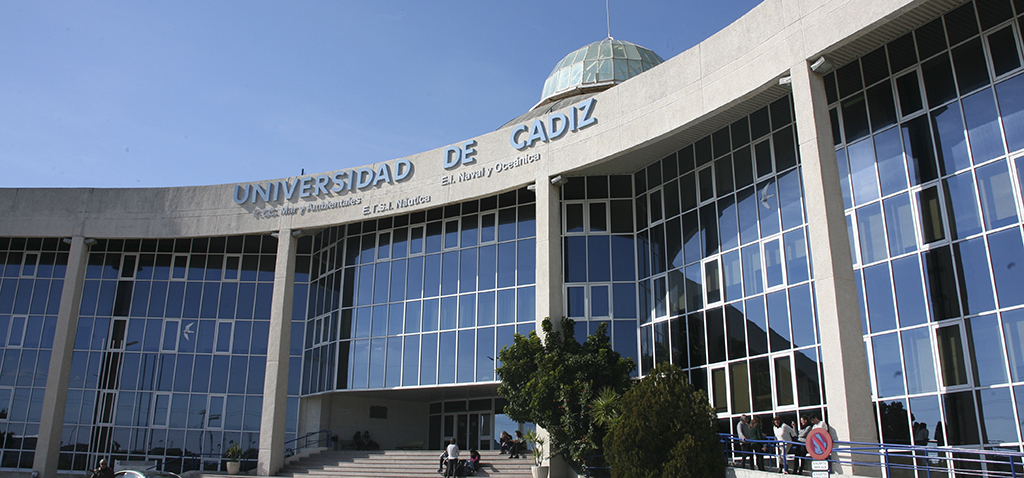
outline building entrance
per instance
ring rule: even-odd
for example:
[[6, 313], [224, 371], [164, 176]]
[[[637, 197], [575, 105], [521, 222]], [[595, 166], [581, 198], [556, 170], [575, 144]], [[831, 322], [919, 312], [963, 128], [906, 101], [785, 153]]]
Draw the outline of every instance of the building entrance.
[[447, 414], [443, 417], [444, 429], [444, 434], [442, 438], [442, 443], [447, 443], [454, 437], [461, 449], [466, 450], [473, 448], [480, 450], [487, 450], [495, 447], [493, 437], [492, 414], [488, 412], [466, 412], [468, 413]]
[[476, 449], [481, 450], [490, 450], [498, 448], [495, 431], [495, 416], [496, 410], [500, 417], [505, 417], [499, 414], [504, 406], [504, 400], [493, 398], [480, 399], [447, 401], [441, 403], [435, 403], [431, 405], [430, 430], [430, 448], [435, 449], [443, 448], [452, 438], [456, 438], [460, 450]]

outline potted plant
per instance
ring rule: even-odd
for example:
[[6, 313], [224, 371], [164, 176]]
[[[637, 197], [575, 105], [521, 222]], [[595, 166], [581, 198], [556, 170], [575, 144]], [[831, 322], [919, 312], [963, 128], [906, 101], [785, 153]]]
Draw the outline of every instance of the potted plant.
[[239, 460], [242, 455], [242, 451], [238, 443], [234, 443], [225, 451], [224, 455], [229, 461], [225, 464], [229, 475], [235, 475], [239, 473], [240, 468], [240, 464]]
[[538, 435], [535, 430], [529, 430], [524, 434], [524, 438], [531, 446], [531, 452], [536, 465], [530, 467], [534, 478], [547, 478], [548, 474], [548, 466], [542, 466], [545, 456], [545, 452], [544, 448], [545, 442], [544, 438]]

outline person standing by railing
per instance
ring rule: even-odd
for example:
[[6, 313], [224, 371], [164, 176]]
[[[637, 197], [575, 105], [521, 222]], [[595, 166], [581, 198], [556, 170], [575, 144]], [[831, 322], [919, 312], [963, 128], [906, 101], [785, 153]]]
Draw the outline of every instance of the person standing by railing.
[[762, 442], [766, 439], [762, 429], [760, 416], [753, 416], [749, 429], [750, 433], [750, 438], [754, 443], [747, 446], [754, 452], [754, 462], [756, 463], [758, 471], [765, 471], [765, 458], [764, 454], [767, 450], [767, 445]]
[[[741, 457], [741, 467], [745, 468], [748, 460], [751, 460], [751, 453], [752, 449], [751, 444], [747, 442], [750, 437], [750, 417], [745, 414], [740, 417], [740, 421], [736, 424], [736, 436], [740, 439], [736, 446], [737, 446], [737, 451]], [[751, 462], [751, 469], [754, 468], [752, 460]]]
[[793, 445], [785, 442], [792, 442], [796, 437], [795, 430], [788, 424], [784, 423], [781, 417], [775, 416], [773, 420], [775, 438], [780, 442], [776, 446], [776, 455], [779, 472], [784, 474], [788, 473], [788, 468], [787, 457]]
[[800, 474], [804, 469], [804, 463], [806, 460], [806, 445], [807, 436], [811, 430], [812, 426], [806, 414], [805, 414], [800, 417], [800, 426], [796, 440], [801, 445], [797, 445], [794, 450], [794, 474]]

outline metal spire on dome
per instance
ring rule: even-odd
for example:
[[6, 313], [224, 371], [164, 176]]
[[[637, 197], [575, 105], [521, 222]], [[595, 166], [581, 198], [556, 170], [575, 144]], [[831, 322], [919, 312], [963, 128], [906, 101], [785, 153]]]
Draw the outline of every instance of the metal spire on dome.
[[606, 12], [607, 26], [607, 30], [608, 38], [611, 39], [612, 37], [610, 31], [610, 15], [609, 0], [606, 0]]

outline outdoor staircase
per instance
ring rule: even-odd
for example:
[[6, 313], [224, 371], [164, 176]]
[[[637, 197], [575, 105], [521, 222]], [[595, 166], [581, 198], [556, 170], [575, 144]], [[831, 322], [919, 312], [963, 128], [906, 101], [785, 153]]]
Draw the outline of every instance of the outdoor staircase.
[[[441, 451], [425, 450], [403, 450], [357, 451], [324, 451], [290, 463], [274, 475], [280, 477], [309, 478], [441, 478], [437, 471]], [[497, 451], [481, 450], [481, 469], [473, 477], [516, 478], [532, 478], [531, 467], [533, 460], [529, 458], [511, 459]], [[468, 458], [468, 450], [460, 452], [460, 457]]]

